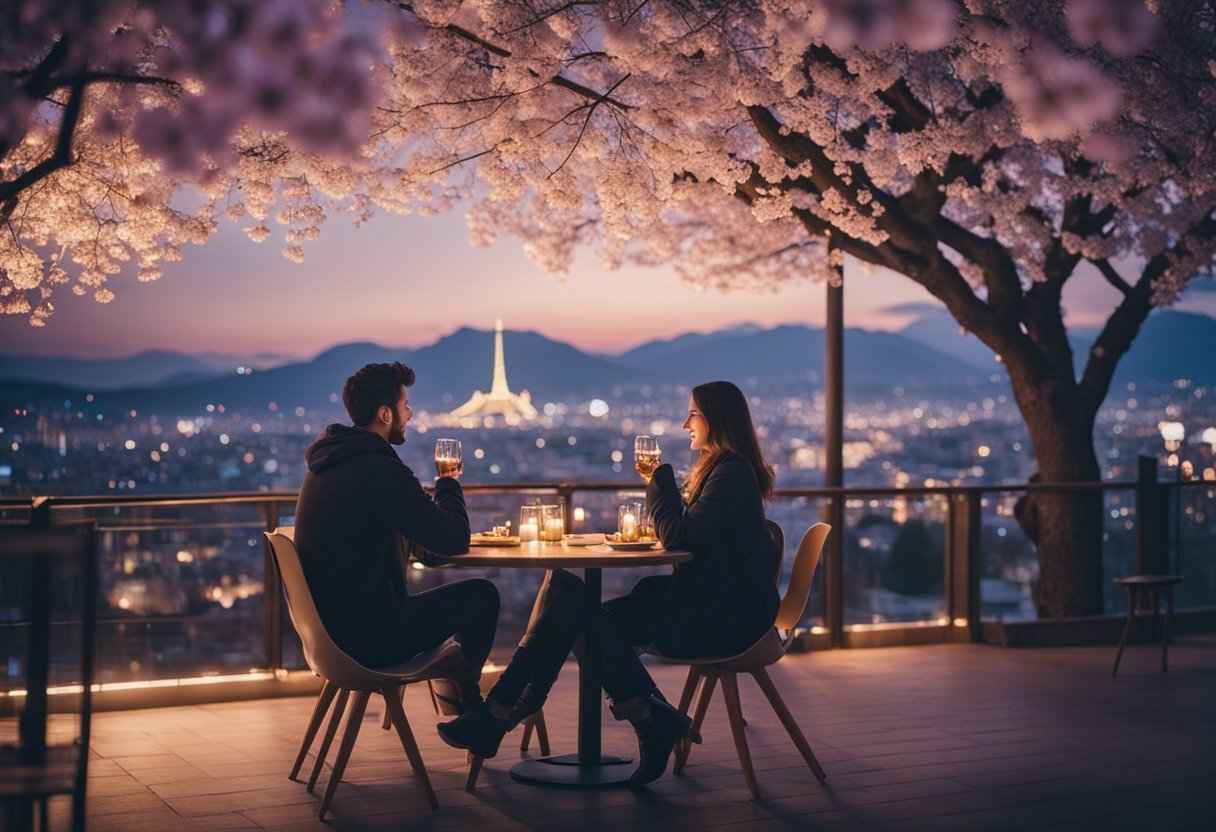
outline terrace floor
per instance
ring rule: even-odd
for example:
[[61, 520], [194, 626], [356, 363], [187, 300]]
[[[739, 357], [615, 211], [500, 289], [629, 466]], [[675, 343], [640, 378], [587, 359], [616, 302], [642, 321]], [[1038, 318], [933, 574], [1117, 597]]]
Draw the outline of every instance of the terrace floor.
[[[405, 704], [442, 807], [432, 812], [393, 734], [379, 729], [382, 705], [370, 710], [329, 818], [323, 825], [316, 817], [325, 776], [313, 795], [287, 777], [314, 700], [294, 698], [97, 714], [89, 782], [88, 821], [93, 832], [154, 830], [307, 829], [362, 830], [669, 830], [1036, 829], [1216, 829], [1216, 635], [1179, 637], [1171, 648], [1169, 674], [1159, 672], [1159, 651], [1152, 645], [1129, 646], [1117, 678], [1109, 675], [1115, 647], [1008, 649], [974, 644], [819, 652], [789, 655], [772, 673], [829, 776], [824, 785], [815, 781], [751, 680], [739, 684], [763, 799], [750, 801], [719, 699], [710, 710], [704, 744], [696, 747], [684, 775], [664, 777], [645, 790], [567, 791], [516, 784], [507, 772], [517, 755], [519, 733], [509, 736], [497, 758], [487, 762], [475, 793], [465, 793], [465, 755], [439, 742], [424, 685], [411, 688]], [[574, 750], [576, 673], [570, 665], [546, 711], [555, 752]], [[605, 712], [604, 752], [633, 755], [633, 734]], [[656, 663], [654, 674], [668, 696], [678, 695], [685, 669]], [[66, 802], [55, 801], [52, 820], [64, 821]]]

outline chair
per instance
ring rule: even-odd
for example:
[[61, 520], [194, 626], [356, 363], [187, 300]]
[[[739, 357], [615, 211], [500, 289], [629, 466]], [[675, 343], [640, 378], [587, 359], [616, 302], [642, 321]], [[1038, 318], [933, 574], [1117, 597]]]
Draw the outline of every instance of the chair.
[[1161, 632], [1161, 672], [1168, 672], [1168, 647], [1174, 607], [1173, 598], [1174, 586], [1182, 582], [1183, 577], [1172, 575], [1135, 575], [1129, 577], [1113, 579], [1114, 583], [1125, 588], [1128, 602], [1128, 616], [1117, 651], [1112, 671], [1112, 676], [1116, 675], [1125, 648], [1132, 631], [1142, 592], [1146, 592], [1150, 598], [1153, 618], [1155, 624], [1159, 614], [1158, 594], [1159, 590], [1164, 591], [1166, 598], [1166, 614]]
[[[295, 761], [289, 775], [289, 779], [296, 779], [314, 739], [331, 705], [336, 701], [330, 723], [317, 754], [314, 766], [309, 779], [307, 790], [311, 792], [322, 769], [337, 729], [340, 724], [349, 695], [349, 691], [340, 691], [336, 685], [322, 677], [323, 684]], [[280, 526], [274, 531], [294, 541], [294, 526]], [[391, 724], [386, 709], [385, 720], [385, 730], [389, 728]], [[290, 614], [290, 602], [288, 608]]]
[[[794, 627], [800, 619], [808, 601], [811, 585], [830, 526], [818, 522], [808, 530], [799, 544], [788, 588], [781, 602], [774, 627], [749, 648], [736, 656], [671, 660], [691, 665], [678, 707], [681, 712], [688, 713], [695, 696], [696, 702], [693, 718], [694, 733], [700, 732], [715, 687], [720, 682], [737, 752], [752, 798], [759, 799], [759, 790], [746, 739], [737, 683], [738, 673], [747, 673], [753, 677], [817, 779], [822, 781], [827, 777], [766, 669], [784, 657]], [[691, 742], [685, 741], [677, 746], [673, 773], [681, 772], [691, 751]], [[777, 631], [786, 631], [784, 639]]]
[[[339, 750], [320, 807], [319, 818], [324, 820], [334, 797], [359, 732], [371, 692], [380, 692], [412, 769], [421, 782], [433, 809], [439, 806], [404, 710], [400, 690], [403, 685], [446, 676], [445, 663], [461, 657], [459, 645], [450, 640], [401, 664], [382, 668], [368, 668], [355, 661], [335, 644], [322, 624], [309, 588], [292, 538], [277, 531], [266, 533], [285, 593], [292, 622], [302, 642], [305, 658], [310, 668], [332, 686], [332, 692], [323, 687], [309, 729], [313, 735], [324, 715], [322, 701], [338, 696], [335, 717], [341, 714], [349, 696], [351, 704]], [[336, 719], [332, 719], [323, 748], [326, 752], [336, 730]], [[319, 758], [310, 783], [314, 783], [323, 758]], [[306, 736], [306, 745], [312, 737]]]
[[[71, 795], [70, 828], [75, 832], [85, 829], [97, 588], [96, 533], [92, 523], [50, 527], [6, 526], [0, 529], [0, 655], [6, 656], [10, 668], [0, 685], [8, 697], [0, 697], [0, 796], [0, 829], [25, 830], [52, 828], [48, 813], [50, 799], [58, 795]], [[59, 707], [52, 707], [51, 688], [78, 684], [79, 698], [57, 697]], [[11, 696], [21, 688], [24, 696]]]

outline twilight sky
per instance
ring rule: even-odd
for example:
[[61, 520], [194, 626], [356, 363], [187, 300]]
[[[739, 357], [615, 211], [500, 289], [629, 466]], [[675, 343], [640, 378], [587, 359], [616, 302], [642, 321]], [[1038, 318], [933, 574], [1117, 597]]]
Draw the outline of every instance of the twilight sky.
[[[590, 253], [579, 260], [565, 282], [550, 278], [528, 260], [519, 243], [509, 238], [490, 248], [471, 248], [462, 214], [431, 217], [380, 215], [358, 230], [340, 215], [323, 226], [320, 240], [306, 245], [306, 262], [295, 265], [281, 256], [281, 230], [263, 244], [253, 244], [233, 223], [223, 222], [219, 234], [203, 247], [184, 247], [182, 262], [165, 264], [165, 276], [155, 283], [139, 284], [129, 273], [110, 278], [117, 299], [105, 306], [61, 288], [54, 295], [56, 312], [42, 330], [29, 327], [24, 316], [0, 316], [0, 354], [118, 356], [146, 349], [224, 352], [248, 357], [261, 352], [307, 358], [337, 343], [367, 340], [390, 346], [421, 347], [463, 325], [486, 329], [500, 316], [508, 329], [534, 330], [586, 350], [616, 352], [651, 339], [745, 323], [822, 325], [824, 286], [802, 278], [778, 292], [701, 292], [681, 282], [672, 270], [629, 267], [616, 272], [604, 271]], [[863, 274], [850, 262], [845, 275], [846, 325], [877, 329], [898, 329], [915, 318], [912, 310], [939, 303], [906, 277], [881, 273]], [[1106, 317], [1115, 299], [1115, 291], [1093, 276], [1073, 281], [1065, 297], [1070, 326], [1094, 326]], [[1216, 316], [1216, 292], [1191, 292], [1177, 308]]]

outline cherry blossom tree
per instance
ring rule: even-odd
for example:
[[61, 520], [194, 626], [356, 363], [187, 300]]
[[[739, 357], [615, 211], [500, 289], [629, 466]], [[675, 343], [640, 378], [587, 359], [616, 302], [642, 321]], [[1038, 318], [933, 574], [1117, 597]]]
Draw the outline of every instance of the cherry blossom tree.
[[[113, 296], [106, 279], [135, 260], [140, 281], [159, 278], [163, 261], [178, 260], [182, 243], [203, 241], [215, 231], [217, 215], [253, 216], [250, 236], [258, 240], [270, 233], [262, 221], [278, 198], [285, 207], [280, 218], [288, 227], [288, 256], [299, 258], [298, 242], [315, 234], [320, 207], [310, 194], [327, 183], [346, 194], [353, 190], [344, 172], [340, 188], [326, 177], [320, 160], [355, 156], [367, 137], [376, 91], [373, 42], [347, 24], [338, 10], [322, 0], [16, 0], [0, 10], [0, 312], [26, 315], [38, 326], [54, 311], [51, 299], [55, 286], [71, 282], [73, 291], [107, 302]], [[319, 182], [305, 182], [298, 161], [311, 158]], [[193, 184], [198, 193], [181, 193], [185, 184]]]
[[[287, 226], [286, 254], [296, 260], [330, 211], [436, 211], [467, 203], [473, 243], [514, 235], [542, 267], [561, 274], [578, 248], [594, 248], [607, 265], [672, 263], [694, 284], [731, 288], [837, 276], [844, 256], [900, 273], [924, 287], [1001, 359], [1026, 422], [1044, 484], [1098, 481], [1092, 426], [1118, 364], [1152, 308], [1170, 303], [1216, 254], [1216, 0], [381, 0], [382, 51], [369, 74], [372, 48], [320, 0], [25, 0], [0, 13], [0, 311], [45, 319], [57, 284], [107, 300], [106, 278], [132, 259], [147, 280], [188, 241], [205, 240], [221, 215], [243, 223], [254, 241], [269, 237], [268, 214]], [[1033, 496], [1027, 516], [1040, 560], [1039, 607], [1046, 615], [1087, 614], [1101, 609], [1101, 502], [1095, 491]], [[1061, 297], [1070, 281], [1105, 280], [1119, 297], [1078, 378], [1074, 372]], [[194, 183], [202, 205], [183, 210], [185, 182]]]
[[[690, 281], [712, 286], [770, 285], [815, 275], [835, 280], [843, 256], [901, 273], [922, 286], [1000, 357], [1027, 425], [1044, 484], [1099, 481], [1092, 427], [1119, 361], [1152, 308], [1173, 302], [1189, 278], [1212, 265], [1216, 244], [1216, 15], [1211, 0], [660, 0], [468, 2], [423, 1], [396, 4], [427, 31], [400, 37], [391, 47], [392, 90], [380, 118], [382, 186], [368, 194], [381, 204], [447, 202], [456, 189], [476, 200], [469, 219], [475, 243], [514, 234], [544, 268], [562, 273], [577, 248], [594, 247], [607, 264], [673, 262]], [[1101, 612], [1101, 495], [1075, 491], [1031, 496], [1040, 573], [1037, 603], [1045, 615]], [[1076, 280], [1106, 281], [1120, 297], [1077, 377], [1060, 302], [1065, 285]]]

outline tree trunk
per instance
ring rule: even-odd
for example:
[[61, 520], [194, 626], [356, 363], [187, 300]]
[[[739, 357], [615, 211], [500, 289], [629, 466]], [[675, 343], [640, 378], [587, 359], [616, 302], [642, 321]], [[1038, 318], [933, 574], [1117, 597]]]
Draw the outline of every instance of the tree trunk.
[[[1032, 492], [1016, 511], [1018, 521], [1036, 547], [1039, 566], [1039, 578], [1034, 600], [1040, 617], [1096, 615], [1102, 612], [1103, 501], [1101, 491]], [[1094, 450], [1091, 418], [1086, 414], [1076, 383], [1070, 378], [1039, 379], [1032, 389], [1017, 373], [1011, 372], [1015, 395], [1022, 410], [1039, 465], [1037, 480], [1040, 484], [1100, 482], [1100, 471]]]

